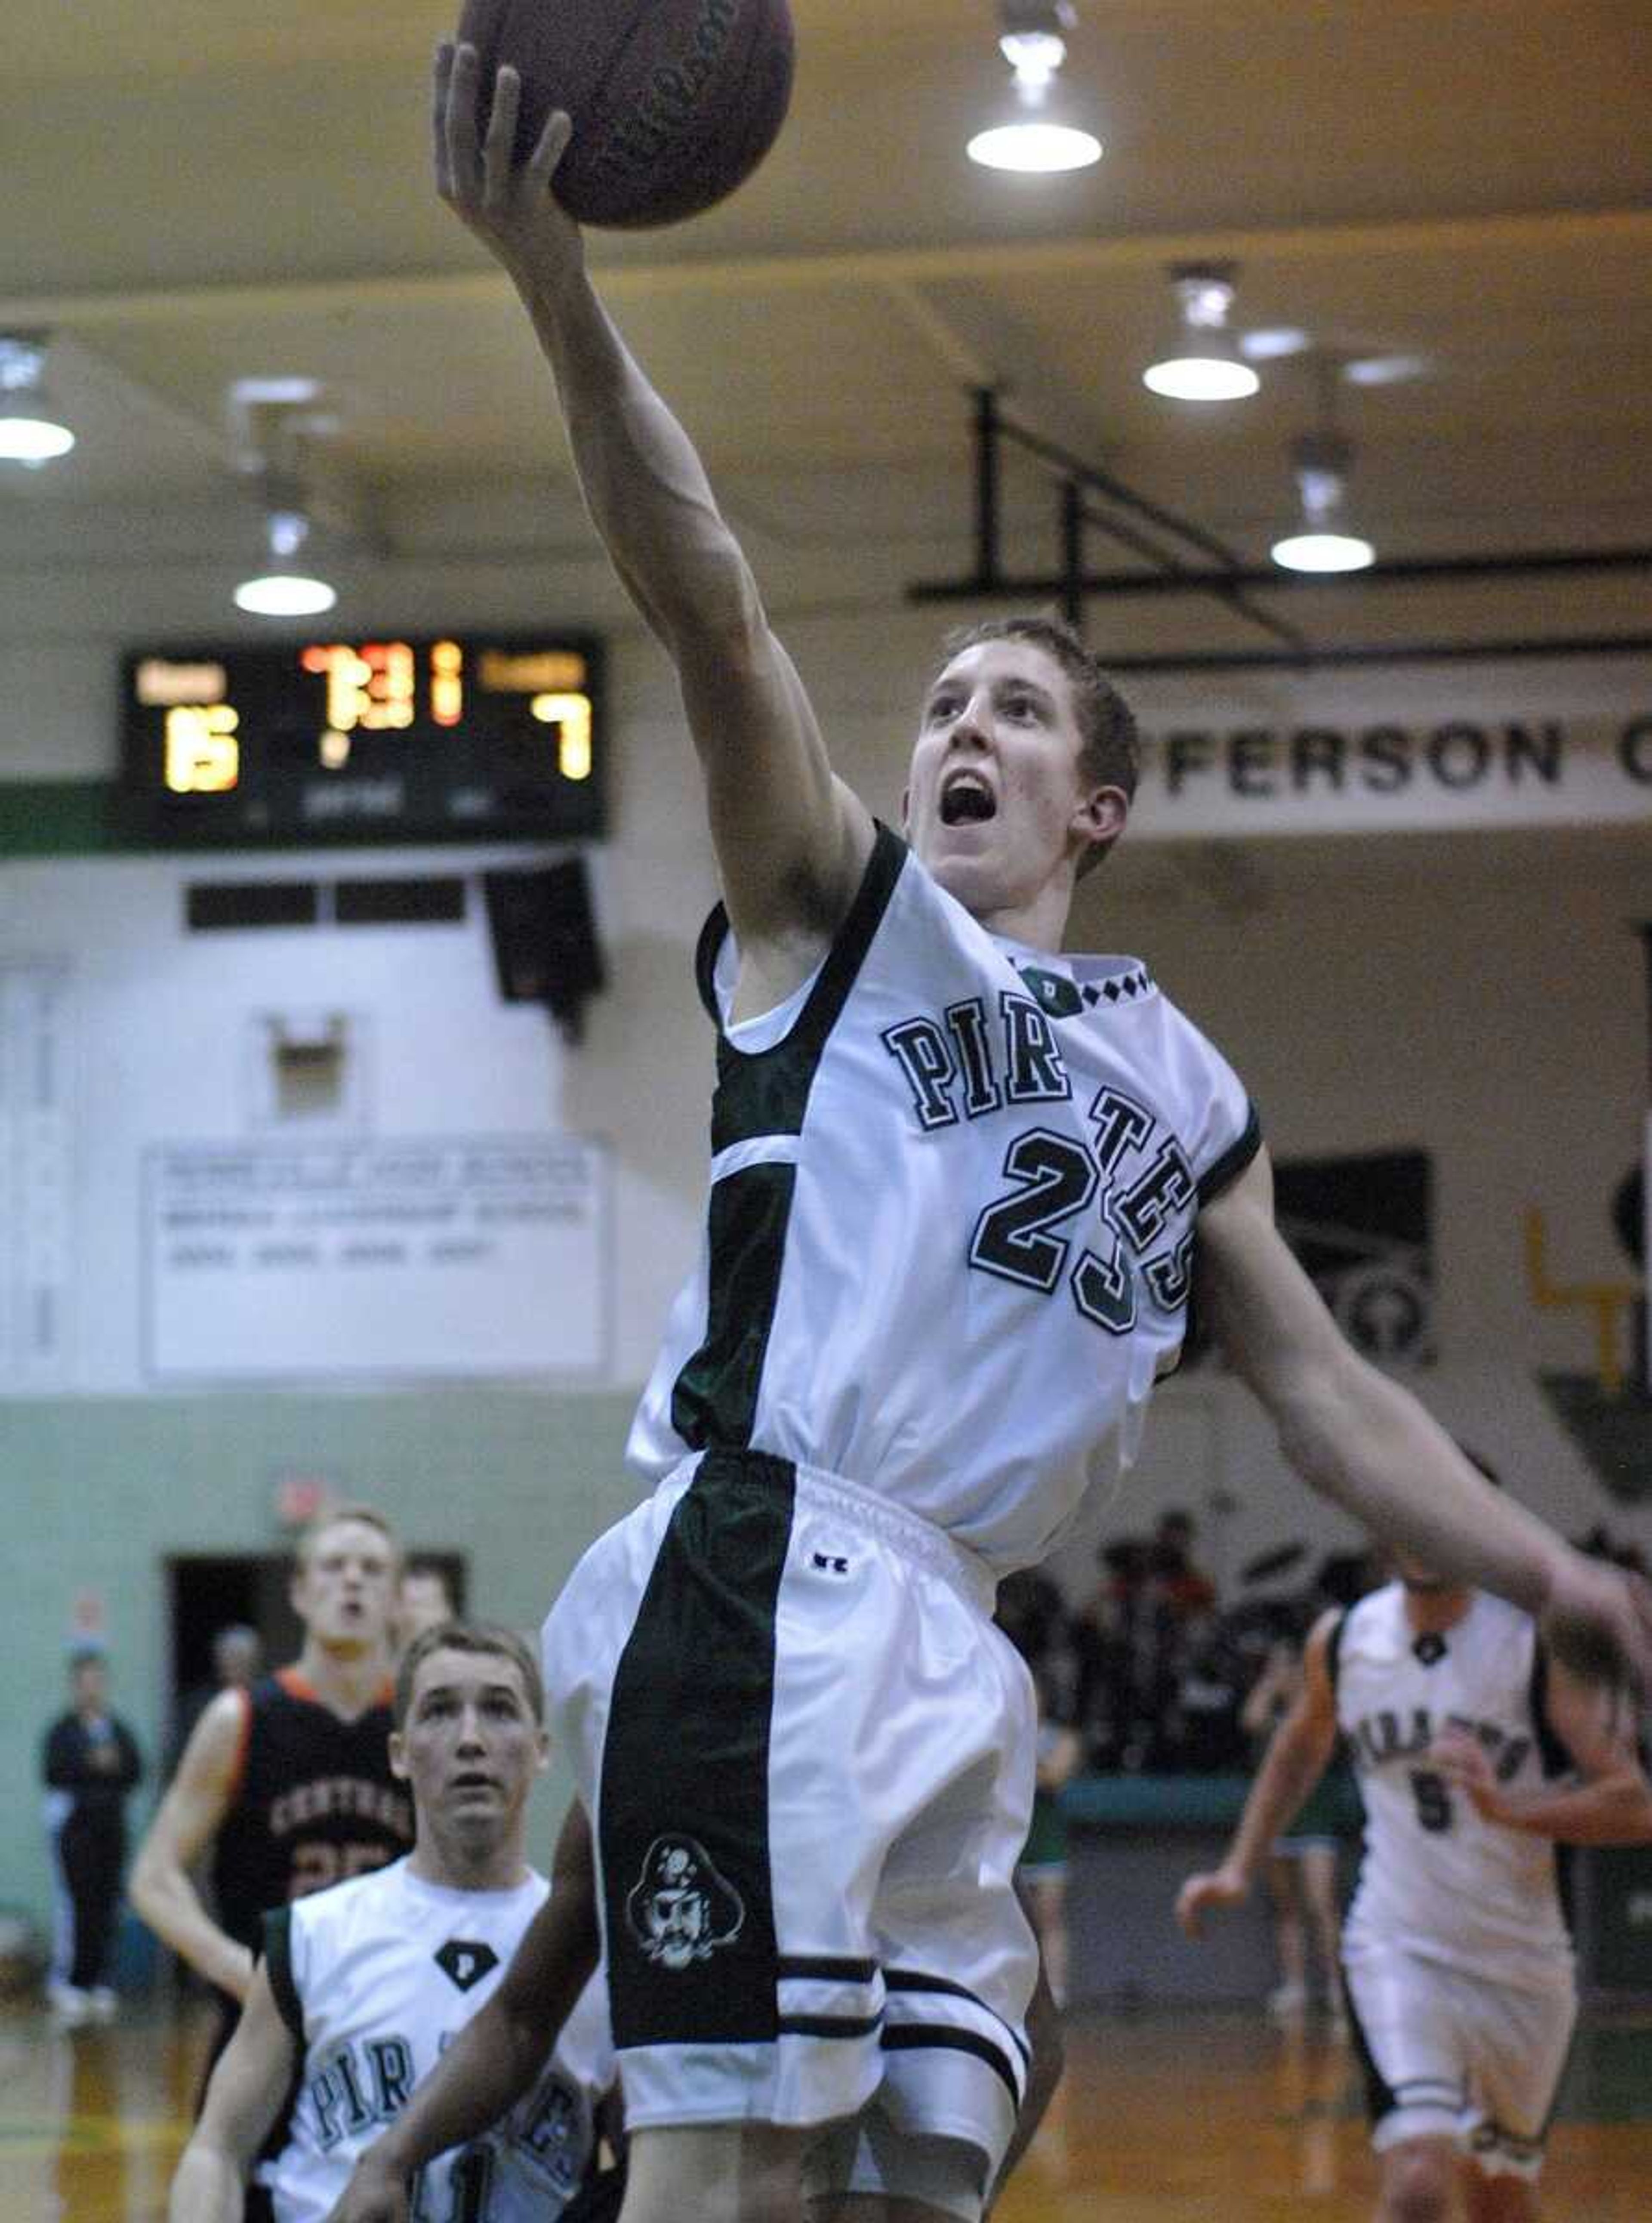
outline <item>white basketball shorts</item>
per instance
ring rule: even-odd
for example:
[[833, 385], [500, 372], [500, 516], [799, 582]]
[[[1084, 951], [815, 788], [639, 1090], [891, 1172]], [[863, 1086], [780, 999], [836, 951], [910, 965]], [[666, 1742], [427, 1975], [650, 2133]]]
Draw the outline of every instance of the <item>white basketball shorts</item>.
[[802, 2127], [857, 2115], [873, 2102], [901, 2133], [967, 2141], [996, 2171], [1026, 2088], [1024, 2017], [1036, 1973], [1036, 1947], [1011, 1885], [1031, 1806], [1035, 1729], [1031, 1678], [990, 1618], [992, 1581], [983, 1564], [939, 1530], [863, 1489], [760, 1453], [713, 1450], [688, 1462], [585, 1555], [545, 1622], [543, 1652], [554, 1729], [568, 1749], [594, 1823], [615, 2037], [631, 2126], [751, 2119]]
[[1548, 2125], [1568, 2053], [1576, 2013], [1575, 1991], [1568, 1981], [1543, 1990], [1520, 1988], [1394, 1947], [1372, 1947], [1347, 1955], [1345, 1971], [1355, 2036], [1365, 2073], [1373, 2147], [1379, 2153], [1405, 2140], [1429, 2136], [1451, 2137], [1481, 2172], [1537, 2178]]

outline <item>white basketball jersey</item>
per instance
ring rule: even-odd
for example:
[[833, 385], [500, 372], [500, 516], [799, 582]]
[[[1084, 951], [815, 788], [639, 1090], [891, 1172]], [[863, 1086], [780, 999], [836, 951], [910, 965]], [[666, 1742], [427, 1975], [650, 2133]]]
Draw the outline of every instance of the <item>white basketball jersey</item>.
[[1363, 1861], [1344, 1936], [1349, 1957], [1394, 1945], [1515, 1987], [1544, 1987], [1567, 1981], [1573, 1956], [1558, 1888], [1555, 1846], [1548, 1840], [1482, 1820], [1468, 1798], [1426, 1766], [1428, 1746], [1448, 1722], [1467, 1728], [1485, 1747], [1501, 1785], [1535, 1787], [1567, 1763], [1541, 1715], [1541, 1658], [1532, 1619], [1498, 1597], [1477, 1591], [1466, 1617], [1439, 1636], [1418, 1636], [1406, 1620], [1404, 1588], [1395, 1583], [1359, 1601], [1344, 1617], [1336, 1657], [1337, 1716], [1358, 1776], [1366, 1815]]
[[[302, 2070], [287, 2147], [261, 2172], [271, 2192], [277, 2223], [323, 2223], [341, 2195], [356, 2159], [396, 2115], [456, 2034], [490, 1996], [550, 1886], [538, 1873], [512, 1891], [479, 1892], [442, 1887], [416, 1877], [405, 1860], [281, 1908], [267, 1924], [267, 1968], [277, 2002], [302, 2048]], [[593, 2106], [614, 2078], [605, 1990], [594, 1978], [570, 2016], [543, 2076], [506, 2120], [477, 2142], [441, 2155], [421, 2173], [412, 2202], [412, 2223], [553, 2223], [582, 2180], [593, 2151]]]
[[981, 1554], [998, 1575], [1044, 1559], [1096, 1489], [1110, 1489], [1135, 1453], [1154, 1380], [1175, 1364], [1184, 1336], [1197, 1211], [1249, 1162], [1259, 1140], [1253, 1112], [1233, 1072], [1133, 959], [1053, 956], [989, 935], [883, 827], [858, 897], [824, 965], [786, 1005], [730, 1033], [727, 1021], [738, 960], [720, 911], [701, 939], [700, 988], [720, 1027], [707, 1227], [699, 1268], [679, 1297], [631, 1437], [630, 1457], [656, 1480], [707, 1445], [751, 1447], [842, 1477], [901, 1502]]

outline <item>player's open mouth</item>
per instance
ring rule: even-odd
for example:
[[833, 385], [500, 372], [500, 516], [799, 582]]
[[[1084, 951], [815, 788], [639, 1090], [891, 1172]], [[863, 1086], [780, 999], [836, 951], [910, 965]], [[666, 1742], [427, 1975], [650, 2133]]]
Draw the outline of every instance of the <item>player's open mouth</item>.
[[943, 785], [939, 809], [942, 824], [950, 827], [966, 822], [983, 822], [996, 816], [997, 801], [987, 782], [974, 771], [959, 771], [950, 776]]

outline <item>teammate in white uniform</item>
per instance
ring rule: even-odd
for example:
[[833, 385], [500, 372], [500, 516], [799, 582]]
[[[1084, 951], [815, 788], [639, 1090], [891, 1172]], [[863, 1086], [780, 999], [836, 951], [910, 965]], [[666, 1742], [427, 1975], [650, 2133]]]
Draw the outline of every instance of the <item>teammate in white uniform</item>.
[[1555, 1845], [1643, 1842], [1652, 1837], [1652, 1796], [1610, 1699], [1551, 1659], [1531, 1618], [1498, 1597], [1452, 1584], [1402, 1553], [1399, 1580], [1321, 1620], [1309, 1639], [1302, 1692], [1274, 1735], [1222, 1867], [1189, 1878], [1178, 1899], [1178, 1918], [1196, 1936], [1205, 1911], [1243, 1899], [1273, 1842], [1329, 1763], [1340, 1734], [1357, 1772], [1366, 1811], [1364, 1859], [1341, 1941], [1344, 1972], [1381, 2173], [1378, 2223], [1445, 2223], [1460, 2180], [1469, 2223], [1532, 2223], [1544, 2137], [1575, 2020], [1573, 1955], [1557, 1884]]
[[[330, 2212], [360, 2152], [400, 2111], [458, 2031], [490, 1998], [550, 1887], [523, 1858], [527, 1796], [548, 1753], [539, 1673], [529, 1649], [511, 1632], [451, 1622], [419, 1634], [399, 1670], [391, 1765], [411, 1786], [417, 1823], [415, 1850], [398, 1862], [280, 1908], [265, 1918], [265, 1948], [240, 2025], [211, 2078], [202, 2117], [180, 2162], [172, 2191], [169, 2223], [236, 2223], [254, 2159], [290, 2088], [296, 2091], [287, 2144], [261, 2171], [278, 2223], [317, 2223]], [[594, 1978], [565, 2022], [555, 2051], [508, 2117], [477, 2139], [430, 2160], [411, 2194], [418, 2223], [551, 2223], [575, 2213], [594, 2157], [597, 2106], [614, 2081], [604, 1987]]]
[[[673, 660], [700, 761], [726, 910], [702, 943], [702, 984], [719, 1030], [706, 1259], [674, 1316], [632, 1441], [656, 1495], [588, 1553], [546, 1625], [547, 1685], [595, 1828], [617, 2043], [632, 2133], [626, 2223], [795, 2215], [809, 2189], [824, 2214], [977, 2216], [1021, 2102], [1035, 1949], [1010, 1883], [1031, 1801], [1033, 1731], [1027, 1674], [989, 1619], [996, 1578], [1045, 1553], [1134, 1453], [1153, 1382], [1179, 1348], [1197, 1216], [1201, 1270], [1231, 1358], [1264, 1397], [1315, 1483], [1534, 1605], [1566, 1599], [1644, 1642], [1625, 1588], [1521, 1518], [1471, 1517], [1472, 1475], [1416, 1406], [1351, 1354], [1273, 1228], [1268, 1172], [1242, 1089], [1134, 961], [1058, 957], [1076, 878], [1122, 830], [1134, 776], [1134, 721], [1078, 641], [1052, 626], [981, 631], [951, 655], [927, 692], [906, 801], [906, 847], [834, 776], [809, 702], [687, 438], [631, 356], [587, 280], [581, 236], [551, 191], [570, 123], [554, 117], [528, 163], [511, 166], [519, 84], [501, 70], [479, 140], [480, 61], [466, 45], [437, 58], [437, 188], [515, 280], [553, 371], [586, 501], [619, 576]], [[349, 2215], [394, 2214], [394, 2177], [423, 2148], [421, 2110], [386, 2138]]]

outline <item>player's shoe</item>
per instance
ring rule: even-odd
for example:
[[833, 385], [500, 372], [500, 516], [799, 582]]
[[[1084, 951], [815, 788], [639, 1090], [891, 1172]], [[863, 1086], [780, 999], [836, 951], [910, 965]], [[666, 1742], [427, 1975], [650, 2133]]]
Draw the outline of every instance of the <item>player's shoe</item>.
[[65, 1982], [54, 1982], [48, 1986], [47, 1994], [52, 2022], [55, 2028], [66, 2030], [83, 2026], [92, 2018], [94, 2010], [91, 1995], [83, 1989]]

